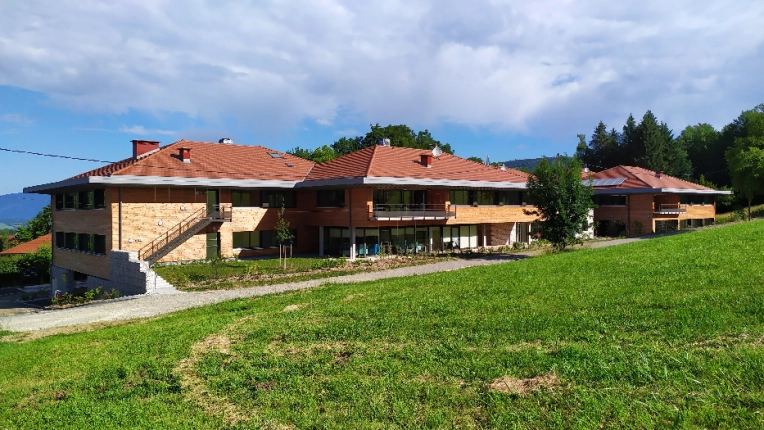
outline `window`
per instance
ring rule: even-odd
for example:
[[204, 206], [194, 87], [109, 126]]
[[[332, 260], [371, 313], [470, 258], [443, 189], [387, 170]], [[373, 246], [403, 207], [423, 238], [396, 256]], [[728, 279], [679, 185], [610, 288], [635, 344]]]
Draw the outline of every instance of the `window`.
[[56, 210], [60, 210], [64, 208], [64, 195], [62, 194], [56, 194], [55, 197], [55, 208]]
[[470, 190], [450, 190], [450, 201], [452, 205], [468, 205], [472, 204], [470, 197]]
[[274, 208], [278, 208], [282, 207], [288, 208], [292, 208], [296, 207], [296, 194], [294, 191], [286, 190], [264, 190], [262, 193], [262, 203], [268, 203], [269, 207]]
[[713, 205], [715, 201], [715, 195], [685, 194], [680, 196], [680, 204], [701, 205]]
[[75, 233], [65, 233], [65, 246], [63, 246], [67, 249], [77, 249], [77, 234]]
[[66, 193], [64, 197], [64, 209], [76, 209], [76, 200], [77, 194], [75, 193]]
[[233, 232], [233, 248], [257, 248], [261, 247], [260, 240], [260, 231], [248, 231], [243, 232]]
[[520, 206], [523, 202], [523, 193], [520, 191], [501, 191], [497, 193], [497, 200], [498, 204]]
[[268, 152], [268, 155], [273, 158], [285, 158], [282, 155], [276, 152]]
[[232, 191], [232, 207], [252, 207], [257, 205], [256, 193], [249, 191]]
[[56, 232], [55, 235], [55, 246], [58, 248], [65, 248], [65, 233], [63, 232]]
[[91, 209], [93, 206], [93, 195], [92, 191], [83, 191], [78, 193], [77, 202], [77, 208], [82, 210]]
[[93, 252], [97, 254], [105, 255], [106, 251], [106, 236], [102, 235], [94, 234], [93, 237]]
[[317, 192], [317, 207], [340, 207], [344, 206], [345, 202], [345, 194], [344, 190], [321, 190]]
[[93, 207], [96, 209], [101, 209], [105, 208], [105, 190], [101, 189], [99, 190], [94, 190], [93, 193]]
[[493, 191], [479, 190], [474, 193], [475, 195], [474, 202], [477, 202], [478, 205], [493, 205], [497, 204], [496, 197], [496, 193]]
[[93, 235], [81, 233], [77, 235], [77, 250], [84, 252], [92, 252], [94, 248], [93, 245]]

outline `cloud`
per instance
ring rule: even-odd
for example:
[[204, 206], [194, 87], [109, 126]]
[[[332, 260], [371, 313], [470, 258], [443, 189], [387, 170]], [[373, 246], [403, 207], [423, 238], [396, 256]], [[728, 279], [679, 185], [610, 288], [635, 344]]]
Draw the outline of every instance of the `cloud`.
[[0, 121], [14, 124], [22, 126], [29, 126], [36, 122], [32, 119], [20, 114], [10, 113], [6, 114], [0, 115]]
[[136, 125], [129, 127], [122, 125], [118, 131], [122, 133], [127, 133], [141, 136], [150, 135], [176, 135], [177, 131], [166, 130], [152, 129], [147, 129], [140, 125]]
[[[764, 55], [764, 2], [674, 1], [645, 0], [637, 6], [623, 2], [545, 0], [497, 2], [413, 1], [360, 2], [325, 0], [297, 5], [279, 1], [191, 3], [169, 0], [122, 2], [85, 0], [72, 5], [30, 0], [0, 7], [0, 83], [42, 92], [59, 104], [86, 111], [122, 113], [132, 110], [157, 113], [181, 113], [216, 123], [232, 117], [255, 133], [282, 133], [297, 127], [307, 118], [325, 127], [348, 115], [362, 122], [405, 123], [420, 128], [445, 123], [572, 137], [584, 126], [586, 131], [600, 120], [619, 128], [631, 111], [638, 117], [649, 108], [668, 123], [710, 122], [719, 127], [764, 98]], [[124, 126], [131, 134], [173, 132]]]

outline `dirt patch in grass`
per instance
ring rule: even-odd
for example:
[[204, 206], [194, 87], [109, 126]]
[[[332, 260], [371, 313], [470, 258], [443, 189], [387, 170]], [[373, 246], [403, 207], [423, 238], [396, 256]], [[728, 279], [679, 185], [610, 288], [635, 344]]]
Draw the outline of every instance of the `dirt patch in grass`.
[[521, 397], [544, 389], [552, 391], [556, 387], [560, 386], [560, 381], [558, 377], [554, 372], [549, 374], [542, 375], [531, 378], [523, 379], [516, 378], [508, 375], [498, 378], [487, 385], [488, 392], [496, 392], [508, 394], [515, 394]]
[[231, 355], [231, 344], [241, 339], [232, 334], [240, 326], [254, 317], [249, 316], [238, 320], [217, 333], [213, 333], [191, 347], [191, 352], [188, 357], [180, 361], [173, 372], [180, 377], [180, 384], [189, 399], [200, 406], [210, 415], [221, 416], [227, 425], [234, 426], [249, 420], [247, 412], [241, 411], [232, 403], [225, 398], [217, 395], [208, 389], [204, 380], [197, 371], [197, 366], [207, 353], [213, 350], [225, 355]]
[[283, 312], [291, 312], [296, 311], [303, 308], [307, 306], [307, 304], [292, 304], [294, 305], [289, 305], [285, 307], [282, 311]]
[[352, 300], [356, 298], [365, 296], [365, 294], [361, 293], [357, 293], [359, 294], [352, 294], [347, 296], [342, 300], [346, 302]]

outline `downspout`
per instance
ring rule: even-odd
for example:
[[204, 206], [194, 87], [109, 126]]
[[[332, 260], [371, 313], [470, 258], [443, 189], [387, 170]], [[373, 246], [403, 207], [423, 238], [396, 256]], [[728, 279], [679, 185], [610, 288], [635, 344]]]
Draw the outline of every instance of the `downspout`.
[[122, 201], [123, 197], [122, 192], [122, 187], [119, 187], [119, 198], [118, 213], [119, 219], [118, 224], [119, 222], [118, 228], [119, 232], [118, 233], [118, 242], [119, 240], [118, 249], [122, 251]]
[[[627, 226], [626, 230], [627, 232], [627, 236], [631, 236], [631, 232], [630, 231], [631, 227], [630, 218], [631, 209], [630, 200], [630, 194], [627, 194]], [[641, 231], [638, 233], [641, 234]]]

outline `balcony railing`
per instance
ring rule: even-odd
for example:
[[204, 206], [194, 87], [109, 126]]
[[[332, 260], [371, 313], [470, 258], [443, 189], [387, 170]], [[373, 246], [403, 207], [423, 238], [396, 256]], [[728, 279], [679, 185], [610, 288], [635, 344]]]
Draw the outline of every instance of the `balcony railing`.
[[445, 204], [375, 204], [372, 211], [369, 215], [369, 218], [375, 220], [405, 220], [409, 219], [434, 220], [456, 218], [455, 212], [450, 210], [450, 206]]
[[227, 206], [217, 205], [208, 208], [204, 207], [199, 209], [177, 224], [173, 226], [167, 231], [156, 238], [138, 251], [138, 259], [145, 260], [150, 257], [194, 227], [200, 223], [207, 225], [213, 222], [227, 222], [232, 220], [232, 208]]
[[677, 214], [686, 213], [687, 211], [686, 205], [678, 203], [673, 203], [669, 204], [660, 204], [656, 206], [654, 213], [661, 214]]

